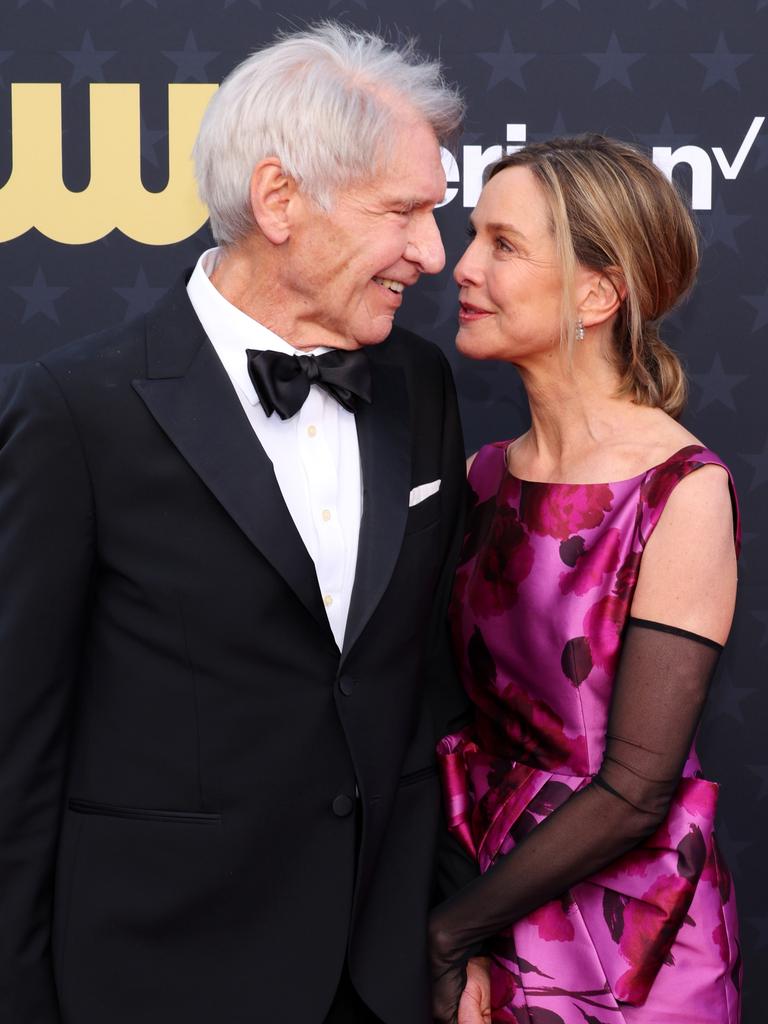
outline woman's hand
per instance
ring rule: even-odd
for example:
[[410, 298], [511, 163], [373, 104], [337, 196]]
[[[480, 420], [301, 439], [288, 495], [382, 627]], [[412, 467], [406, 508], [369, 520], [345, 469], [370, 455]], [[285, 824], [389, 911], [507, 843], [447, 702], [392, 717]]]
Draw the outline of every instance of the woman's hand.
[[438, 965], [433, 957], [432, 996], [432, 1011], [435, 1024], [458, 1024], [459, 1005], [467, 980], [467, 970], [463, 965], [453, 966]]
[[491, 1012], [490, 961], [486, 958], [477, 958], [469, 959], [466, 970], [467, 976], [465, 988], [460, 1000], [458, 1010], [458, 1024], [491, 1024], [492, 1019]]
[[432, 981], [432, 1011], [435, 1024], [458, 1024], [458, 1010], [467, 979], [466, 957], [457, 956], [450, 933], [440, 926], [437, 916], [434, 912], [430, 925], [430, 954]]

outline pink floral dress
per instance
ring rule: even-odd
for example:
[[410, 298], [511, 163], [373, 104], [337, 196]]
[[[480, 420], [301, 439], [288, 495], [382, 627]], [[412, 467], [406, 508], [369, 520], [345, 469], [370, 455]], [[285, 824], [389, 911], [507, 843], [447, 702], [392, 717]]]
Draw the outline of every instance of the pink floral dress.
[[[617, 660], [645, 546], [676, 483], [705, 464], [724, 465], [715, 454], [699, 446], [687, 446], [659, 466], [629, 480], [608, 484], [568, 485], [524, 482], [506, 472], [506, 441], [482, 447], [470, 470], [471, 509], [451, 606], [452, 631], [464, 685], [477, 710], [474, 724], [443, 739], [438, 748], [451, 830], [484, 870], [599, 771]], [[668, 816], [652, 838], [556, 899], [515, 923], [492, 943], [493, 1021], [522, 1024], [735, 1024], [739, 1019], [740, 964], [734, 890], [713, 836], [717, 785], [702, 778], [696, 751], [691, 750]]]

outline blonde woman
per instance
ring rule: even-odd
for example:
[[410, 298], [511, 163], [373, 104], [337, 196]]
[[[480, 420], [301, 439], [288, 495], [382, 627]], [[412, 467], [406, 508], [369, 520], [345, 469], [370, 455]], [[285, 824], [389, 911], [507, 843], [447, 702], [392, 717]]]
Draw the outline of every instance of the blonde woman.
[[636, 149], [598, 135], [531, 145], [494, 165], [471, 220], [471, 240], [454, 273], [460, 288], [458, 349], [470, 358], [503, 360], [515, 364], [527, 389], [532, 423], [525, 435], [484, 446], [468, 470], [472, 503], [451, 608], [453, 634], [464, 682], [477, 711], [473, 725], [441, 741], [440, 754], [451, 830], [479, 865], [479, 878], [433, 912], [432, 939], [436, 1020], [522, 1024], [735, 1024], [739, 1018], [740, 969], [733, 888], [712, 834], [717, 787], [703, 778], [693, 743], [710, 680], [730, 627], [735, 599], [738, 520], [731, 476], [720, 458], [678, 422], [687, 389], [679, 360], [658, 336], [658, 322], [692, 286], [698, 265], [696, 235], [688, 210], [669, 181]]

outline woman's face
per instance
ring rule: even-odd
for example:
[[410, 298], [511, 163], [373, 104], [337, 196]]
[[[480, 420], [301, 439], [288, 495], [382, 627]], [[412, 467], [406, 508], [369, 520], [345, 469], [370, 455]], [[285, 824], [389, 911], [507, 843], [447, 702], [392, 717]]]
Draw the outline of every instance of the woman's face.
[[529, 168], [519, 165], [501, 171], [486, 184], [471, 218], [470, 244], [454, 270], [454, 277], [460, 289], [459, 329], [456, 342], [460, 353], [476, 359], [500, 359], [522, 364], [538, 357], [553, 358], [559, 351], [562, 292], [562, 277], [550, 224], [549, 210], [542, 190]]

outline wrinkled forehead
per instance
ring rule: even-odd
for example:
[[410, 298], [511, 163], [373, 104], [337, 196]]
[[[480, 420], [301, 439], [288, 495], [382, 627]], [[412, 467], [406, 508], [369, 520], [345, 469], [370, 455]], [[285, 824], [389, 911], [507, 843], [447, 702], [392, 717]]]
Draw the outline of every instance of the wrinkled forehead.
[[445, 190], [445, 174], [443, 169], [440, 144], [431, 126], [424, 121], [401, 120], [394, 122], [383, 149], [379, 152], [377, 162], [372, 168], [371, 178], [382, 188], [399, 192], [406, 191], [412, 193], [413, 200], [418, 203], [439, 202], [443, 199]]

